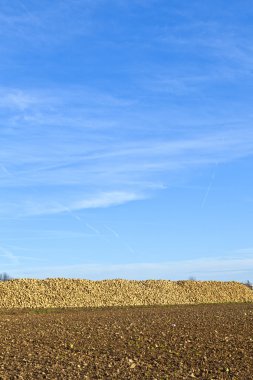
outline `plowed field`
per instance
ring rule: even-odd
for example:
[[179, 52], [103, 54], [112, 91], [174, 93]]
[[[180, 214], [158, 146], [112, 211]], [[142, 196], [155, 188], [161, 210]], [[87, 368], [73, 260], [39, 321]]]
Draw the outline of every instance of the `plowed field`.
[[253, 303], [240, 304], [229, 304], [123, 307], [64, 309], [0, 310], [0, 379], [23, 379], [27, 380], [52, 379], [167, 379], [171, 380], [190, 379], [216, 379], [253, 380]]

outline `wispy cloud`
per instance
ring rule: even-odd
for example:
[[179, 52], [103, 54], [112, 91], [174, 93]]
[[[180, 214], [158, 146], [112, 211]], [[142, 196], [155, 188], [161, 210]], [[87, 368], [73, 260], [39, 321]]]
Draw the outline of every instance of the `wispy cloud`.
[[[32, 204], [30, 204], [30, 209], [28, 209], [28, 215], [34, 215], [49, 214], [62, 213], [71, 210], [72, 213], [79, 210], [97, 208], [104, 208], [123, 204], [129, 202], [142, 199], [145, 197], [140, 194], [127, 192], [113, 191], [115, 192], [105, 192], [101, 193], [94, 197], [95, 196], [85, 198], [72, 203], [69, 203], [67, 207], [63, 205], [62, 206], [57, 202], [50, 204], [36, 204], [36, 202], [32, 208]], [[88, 226], [90, 229], [91, 227], [89, 224]], [[92, 229], [94, 233], [94, 228], [92, 228]]]
[[[19, 202], [11, 202], [4, 204], [0, 204], [0, 211], [3, 217], [12, 213], [18, 217], [27, 216], [37, 215], [54, 214], [65, 213], [68, 209], [72, 211], [78, 211], [87, 209], [104, 208], [115, 206], [122, 205], [129, 202], [145, 199], [147, 196], [140, 194], [131, 192], [121, 192], [106, 192], [98, 194], [96, 197], [88, 197], [72, 202], [68, 202], [68, 207], [60, 207], [57, 200], [60, 196], [55, 196], [55, 201], [41, 201], [36, 197], [30, 197], [29, 202], [21, 198]], [[49, 191], [48, 198], [53, 198], [50, 195], [50, 189]], [[65, 197], [61, 193], [61, 197]], [[71, 198], [74, 198], [73, 193]]]
[[[245, 257], [206, 257], [190, 260], [172, 261], [162, 262], [113, 264], [85, 264], [65, 266], [56, 266], [36, 268], [30, 268], [32, 275], [27, 271], [22, 273], [23, 277], [27, 276], [30, 277], [43, 278], [47, 273], [47, 277], [68, 277], [77, 278], [100, 279], [118, 278], [133, 279], [169, 279], [173, 280], [186, 279], [193, 276], [200, 280], [224, 280], [232, 278], [239, 281], [252, 273], [253, 265], [253, 257]], [[180, 273], [179, 277], [176, 273]]]
[[[252, 64], [253, 60], [252, 37], [252, 29], [250, 23], [244, 23], [245, 6], [233, 3], [230, 10], [216, 9], [213, 15], [207, 14], [202, 4], [190, 3], [187, 5], [183, 4], [166, 10], [172, 19], [176, 10], [177, 22], [157, 29], [153, 34], [154, 41], [158, 54], [161, 51], [168, 56], [167, 65], [158, 62], [152, 63], [147, 67], [147, 74], [145, 78], [141, 77], [143, 86], [150, 91], [171, 95], [170, 99], [190, 96], [197, 99], [202, 96], [203, 101], [210, 97], [214, 91], [216, 97], [223, 96], [226, 86], [232, 91], [231, 87], [236, 86], [241, 87], [243, 80], [245, 88], [247, 84], [246, 80], [252, 81]], [[233, 101], [237, 96], [236, 92], [233, 92]], [[172, 55], [174, 60], [169, 60]], [[223, 91], [220, 93], [221, 87]]]
[[[161, 136], [159, 128], [163, 131], [163, 119], [154, 136], [147, 133], [145, 122], [140, 122], [134, 102], [95, 92], [93, 97], [83, 89], [78, 89], [78, 100], [75, 102], [75, 89], [51, 91], [6, 90], [2, 88], [2, 99], [0, 106], [2, 117], [0, 164], [1, 189], [10, 189], [0, 203], [0, 209], [3, 215], [17, 213], [18, 215], [54, 213], [92, 208], [109, 207], [148, 197], [158, 190], [174, 184], [170, 177], [208, 165], [224, 164], [253, 154], [253, 131], [247, 124], [220, 127], [219, 123], [207, 132], [192, 128], [189, 134], [187, 124], [176, 133]], [[106, 102], [99, 109], [97, 105], [102, 99]]]
[[46, 1], [39, 5], [32, 2], [28, 3], [22, 0], [17, 0], [12, 3], [5, 1], [2, 2], [0, 17], [1, 23], [0, 37], [14, 37], [19, 41], [28, 42], [34, 46], [41, 46], [56, 44], [66, 41], [70, 38], [80, 35], [86, 36], [93, 31], [94, 25], [91, 13], [94, 8], [101, 2], [99, 0], [95, 3], [87, 0], [80, 2], [81, 1], [62, 2], [57, 0], [53, 3]]

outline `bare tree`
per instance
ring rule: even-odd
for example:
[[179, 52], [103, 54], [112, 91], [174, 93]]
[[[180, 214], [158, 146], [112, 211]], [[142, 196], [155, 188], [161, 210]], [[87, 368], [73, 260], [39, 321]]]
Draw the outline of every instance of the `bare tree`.
[[253, 285], [248, 279], [245, 284], [245, 285], [251, 289], [253, 289]]
[[4, 272], [5, 273], [0, 273], [0, 281], [7, 281], [12, 279], [8, 274]]

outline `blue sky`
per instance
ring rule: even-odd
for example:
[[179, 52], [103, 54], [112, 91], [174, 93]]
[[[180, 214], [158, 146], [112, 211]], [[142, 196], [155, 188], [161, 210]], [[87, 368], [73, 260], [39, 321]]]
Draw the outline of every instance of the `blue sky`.
[[177, 1], [169, 0], [68, 0], [64, 1], [0, 0], [0, 255], [1, 269], [14, 277], [44, 278], [48, 277], [156, 279], [186, 279], [192, 276], [202, 280], [252, 280], [253, 258], [252, 223], [253, 208], [252, 177], [253, 153], [253, 69], [253, 14], [251, 1]]

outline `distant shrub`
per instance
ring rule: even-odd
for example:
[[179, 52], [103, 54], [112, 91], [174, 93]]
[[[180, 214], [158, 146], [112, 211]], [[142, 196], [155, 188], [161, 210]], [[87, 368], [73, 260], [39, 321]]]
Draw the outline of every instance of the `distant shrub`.
[[253, 285], [248, 279], [247, 282], [244, 283], [245, 285], [251, 289], [253, 289]]
[[190, 281], [196, 281], [196, 277], [192, 276], [191, 276], [187, 279]]
[[7, 281], [12, 279], [8, 274], [4, 272], [5, 273], [0, 273], [0, 281]]

